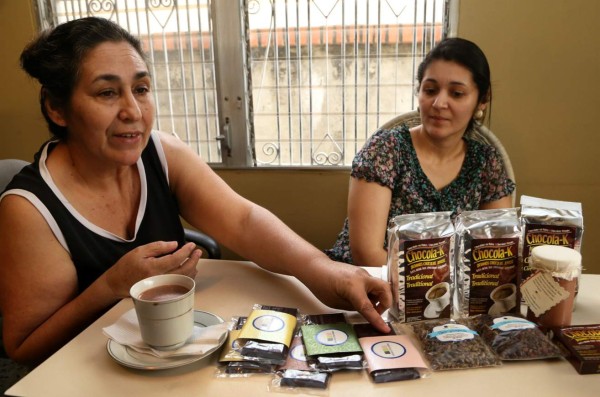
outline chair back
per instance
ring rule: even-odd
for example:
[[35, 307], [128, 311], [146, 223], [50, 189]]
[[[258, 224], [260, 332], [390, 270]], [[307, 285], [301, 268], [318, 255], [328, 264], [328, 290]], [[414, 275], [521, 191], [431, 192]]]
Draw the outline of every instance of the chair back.
[[[28, 373], [28, 368], [12, 361], [6, 354], [2, 341], [2, 315], [0, 312], [0, 375], [0, 393], [2, 396], [7, 389]], [[17, 173], [25, 166], [29, 164], [27, 161], [16, 159], [0, 159], [0, 193], [2, 193], [8, 184]]]
[[[482, 124], [478, 124], [476, 123], [473, 129], [466, 132], [466, 136], [472, 139], [494, 147], [501, 156], [508, 177], [514, 182], [516, 182], [513, 167], [507, 152], [501, 142], [492, 131]], [[421, 123], [420, 115], [418, 111], [414, 110], [397, 116], [387, 122], [380, 127], [382, 129], [390, 129], [405, 124], [410, 128], [420, 125]], [[516, 188], [511, 195], [512, 204], [513, 208], [516, 204]]]
[[25, 166], [29, 164], [28, 162], [23, 160], [17, 159], [0, 159], [0, 192], [2, 192], [15, 175]]

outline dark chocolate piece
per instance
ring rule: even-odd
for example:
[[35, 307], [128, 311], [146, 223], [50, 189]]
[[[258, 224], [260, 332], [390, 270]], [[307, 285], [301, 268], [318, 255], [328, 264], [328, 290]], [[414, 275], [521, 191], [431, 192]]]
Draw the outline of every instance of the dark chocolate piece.
[[292, 370], [288, 369], [283, 374], [281, 381], [281, 386], [296, 387], [304, 387], [311, 388], [326, 389], [331, 374], [320, 372]]
[[414, 368], [400, 368], [396, 369], [385, 369], [372, 371], [370, 374], [372, 378], [375, 383], [384, 383], [396, 381], [400, 381], [418, 379], [420, 378], [420, 374], [418, 370]]
[[230, 362], [226, 365], [225, 372], [228, 374], [243, 374], [266, 373], [272, 373], [274, 370], [274, 366], [270, 364], [262, 362], [254, 361], [237, 361], [235, 362]]

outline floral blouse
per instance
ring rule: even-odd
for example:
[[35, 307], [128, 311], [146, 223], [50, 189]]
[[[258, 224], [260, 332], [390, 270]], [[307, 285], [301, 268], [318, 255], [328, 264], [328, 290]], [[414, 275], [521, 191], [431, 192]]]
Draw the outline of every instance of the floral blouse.
[[[351, 176], [391, 188], [392, 193], [391, 207], [388, 215], [388, 224], [394, 217], [403, 214], [445, 211], [452, 211], [454, 215], [466, 210], [478, 210], [482, 204], [495, 201], [511, 194], [515, 189], [515, 183], [507, 176], [501, 156], [494, 147], [468, 138], [464, 138], [467, 144], [467, 151], [459, 175], [450, 184], [438, 191], [426, 176], [419, 163], [412, 141], [408, 127], [404, 125], [390, 130], [378, 130], [355, 156], [352, 166]], [[333, 247], [324, 252], [332, 259], [348, 263], [352, 263], [349, 241], [348, 220], [347, 218]]]

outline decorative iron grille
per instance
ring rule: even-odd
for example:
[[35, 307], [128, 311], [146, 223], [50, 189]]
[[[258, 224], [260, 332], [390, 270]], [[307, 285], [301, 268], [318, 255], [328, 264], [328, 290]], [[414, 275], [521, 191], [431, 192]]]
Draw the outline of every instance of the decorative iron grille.
[[[140, 37], [150, 57], [157, 108], [156, 128], [176, 133], [193, 147], [207, 162], [240, 165], [277, 166], [315, 166], [350, 165], [354, 154], [379, 126], [396, 115], [414, 108], [414, 75], [422, 56], [445, 35], [450, 0], [108, 0], [38, 0], [42, 26], [52, 26], [65, 21], [92, 15], [111, 19]], [[238, 107], [246, 111], [241, 118], [249, 122], [232, 123], [229, 114], [223, 115], [232, 98], [223, 95], [220, 80], [239, 79], [246, 94], [237, 96]], [[227, 60], [218, 60], [216, 47], [229, 45], [222, 40], [241, 41], [245, 52], [242, 60], [245, 77], [233, 73]], [[224, 36], [214, 29], [216, 15], [227, 21], [227, 28], [240, 33]], [[235, 151], [240, 142], [248, 147]], [[247, 157], [231, 162], [231, 156]]]

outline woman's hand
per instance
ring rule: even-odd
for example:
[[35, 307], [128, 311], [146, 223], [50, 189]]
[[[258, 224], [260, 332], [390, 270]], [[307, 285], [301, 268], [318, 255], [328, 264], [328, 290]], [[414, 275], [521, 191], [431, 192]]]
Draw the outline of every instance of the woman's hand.
[[138, 281], [151, 276], [169, 273], [180, 274], [195, 278], [197, 272], [196, 265], [202, 254], [202, 251], [198, 249], [194, 243], [189, 243], [177, 250], [177, 242], [169, 242], [159, 241], [140, 246], [127, 253], [114, 265], [106, 272], [106, 280], [109, 287], [118, 298], [128, 297], [131, 286]]
[[338, 262], [334, 262], [328, 267], [328, 271], [322, 273], [322, 279], [326, 281], [332, 288], [317, 287], [311, 289], [319, 299], [329, 306], [347, 310], [356, 310], [370, 323], [382, 332], [390, 332], [389, 328], [380, 315], [392, 305], [392, 295], [389, 283], [372, 276], [362, 268]]
[[[187, 146], [172, 137], [162, 135], [161, 140], [169, 165], [169, 177], [170, 185], [178, 199], [179, 208], [184, 219], [193, 226], [208, 233], [223, 245], [242, 257], [252, 261], [267, 270], [296, 277], [310, 289], [316, 297], [329, 306], [349, 310], [357, 310], [370, 322], [383, 332], [390, 331], [380, 315], [391, 305], [391, 290], [387, 283], [370, 276], [365, 270], [348, 264], [333, 262], [322, 252], [300, 237], [269, 211], [243, 198], [235, 192]], [[384, 235], [386, 212], [383, 216], [382, 239]]]
[[352, 266], [346, 277], [336, 277], [337, 282], [335, 288], [339, 296], [350, 302], [354, 309], [358, 311], [364, 318], [382, 332], [389, 332], [390, 330], [380, 315], [392, 305], [392, 296], [390, 286], [387, 282], [371, 276], [363, 269]]

